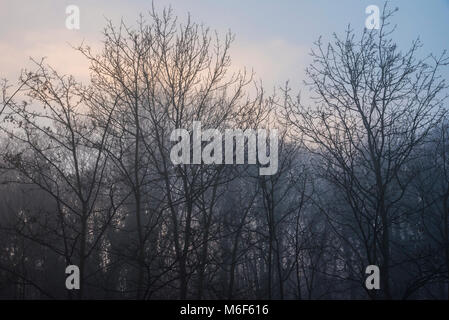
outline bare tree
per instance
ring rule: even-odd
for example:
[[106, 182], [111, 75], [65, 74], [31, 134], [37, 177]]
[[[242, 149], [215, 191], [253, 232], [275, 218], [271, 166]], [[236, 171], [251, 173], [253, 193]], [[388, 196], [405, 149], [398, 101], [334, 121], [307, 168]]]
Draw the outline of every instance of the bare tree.
[[[305, 147], [320, 158], [321, 176], [332, 184], [340, 194], [344, 208], [335, 203], [335, 209], [327, 213], [329, 219], [360, 259], [360, 275], [367, 264], [380, 264], [383, 298], [392, 298], [390, 270], [393, 265], [391, 239], [392, 228], [408, 211], [399, 205], [414, 176], [407, 168], [413, 152], [424, 140], [430, 131], [441, 119], [444, 113], [443, 107], [445, 83], [439, 75], [440, 68], [448, 63], [445, 53], [439, 57], [430, 56], [421, 60], [417, 58], [421, 43], [415, 40], [408, 51], [401, 52], [390, 37], [394, 30], [387, 22], [393, 13], [385, 5], [379, 30], [364, 30], [359, 40], [349, 27], [343, 39], [335, 35], [333, 43], [325, 44], [319, 39], [312, 53], [313, 62], [306, 71], [310, 80], [307, 84], [313, 92], [314, 107], [304, 107], [299, 98], [289, 98], [287, 104], [287, 117], [303, 138]], [[358, 254], [358, 247], [363, 247], [363, 255]], [[341, 229], [348, 229], [344, 234]]]
[[[200, 284], [207, 253], [207, 241], [214, 203], [216, 202], [217, 188], [225, 177], [222, 168], [211, 169], [201, 164], [196, 165], [174, 166], [170, 159], [170, 133], [176, 128], [191, 128], [193, 121], [202, 121], [202, 125], [218, 129], [230, 124], [239, 124], [257, 116], [262, 105], [262, 98], [250, 99], [245, 90], [252, 78], [244, 72], [232, 74], [228, 71], [230, 66], [229, 47], [233, 38], [229, 33], [222, 43], [218, 36], [212, 37], [208, 29], [191, 21], [189, 16], [186, 24], [177, 29], [177, 22], [169, 8], [160, 15], [154, 9], [148, 14], [153, 22], [147, 23], [142, 15], [134, 29], [122, 23], [117, 30], [111, 23], [105, 30], [105, 46], [101, 55], [92, 54], [89, 47], [78, 48], [91, 62], [93, 87], [108, 96], [110, 101], [118, 101], [118, 107], [111, 111], [114, 107], [110, 104], [98, 104], [97, 115], [113, 113], [111, 127], [114, 145], [109, 154], [135, 198], [135, 215], [138, 240], [138, 263], [137, 298], [141, 298], [144, 282], [151, 283], [151, 279], [143, 279], [147, 259], [144, 252], [147, 245], [153, 246], [154, 237], [145, 230], [154, 230], [154, 226], [146, 229], [144, 221], [160, 221], [160, 217], [169, 213], [171, 221], [169, 228], [174, 246], [180, 286], [180, 298], [186, 298], [189, 279], [188, 257], [194, 244], [193, 223], [199, 213], [207, 214], [203, 223], [203, 261], [200, 265]], [[149, 216], [145, 216], [148, 208], [142, 206], [144, 199], [151, 199], [151, 195], [144, 192], [155, 185], [162, 190], [161, 197], [153, 198], [152, 202], [161, 203], [157, 212], [149, 211]], [[204, 204], [205, 194], [211, 187], [212, 193], [209, 204]]]
[[[380, 30], [366, 30], [358, 37], [349, 27], [343, 37], [335, 35], [330, 44], [318, 39], [314, 50], [306, 84], [313, 96], [305, 103], [286, 86], [282, 96], [267, 94], [262, 83], [254, 81], [254, 73], [232, 70], [230, 50], [234, 37], [231, 33], [221, 36], [187, 16], [181, 23], [170, 8], [141, 15], [134, 24], [108, 22], [103, 33], [102, 49], [98, 52], [83, 44], [75, 49], [90, 63], [90, 84], [83, 85], [68, 75], [60, 75], [42, 60], [34, 60], [35, 70], [23, 71], [16, 87], [5, 81], [0, 84], [0, 298], [42, 298], [229, 299], [414, 298], [447, 297], [449, 290], [449, 217], [447, 115], [444, 107], [446, 84], [439, 72], [449, 61], [445, 55], [421, 57], [419, 41], [414, 41], [409, 49], [402, 52], [392, 39], [394, 28], [389, 23], [393, 13], [385, 5]], [[217, 160], [229, 157], [226, 140], [212, 152], [209, 143], [227, 129], [265, 129], [281, 132], [276, 150], [264, 149], [268, 154], [278, 153], [278, 171], [270, 176], [259, 175], [260, 163], [237, 164], [237, 147], [249, 152], [249, 138], [232, 140], [233, 165]], [[172, 163], [174, 129], [182, 129], [191, 142], [187, 152], [191, 163]], [[80, 266], [82, 288], [77, 292], [64, 290], [64, 268], [71, 263]], [[381, 292], [364, 287], [366, 265], [380, 265]], [[216, 129], [208, 142], [197, 136], [199, 121], [203, 129]]]
[[[54, 232], [58, 242], [54, 244], [52, 237], [42, 238], [37, 235], [20, 233], [21, 235], [34, 240], [63, 256], [67, 265], [75, 263], [79, 266], [81, 287], [78, 293], [79, 299], [83, 297], [86, 274], [86, 262], [101, 238], [115, 211], [99, 207], [99, 201], [102, 196], [102, 187], [106, 179], [105, 170], [108, 158], [102, 150], [107, 143], [107, 130], [95, 134], [90, 124], [92, 119], [89, 113], [89, 103], [95, 99], [91, 90], [78, 84], [73, 77], [61, 76], [41, 61], [36, 63], [36, 71], [24, 72], [20, 80], [21, 93], [28, 99], [21, 103], [9, 101], [7, 120], [10, 126], [1, 127], [16, 143], [7, 150], [4, 156], [5, 163], [20, 173], [18, 182], [33, 183], [49, 194], [54, 199], [57, 209], [54, 219], [56, 223], [49, 232]], [[97, 215], [102, 215], [99, 219], [95, 219]], [[94, 218], [96, 223], [92, 224]]]

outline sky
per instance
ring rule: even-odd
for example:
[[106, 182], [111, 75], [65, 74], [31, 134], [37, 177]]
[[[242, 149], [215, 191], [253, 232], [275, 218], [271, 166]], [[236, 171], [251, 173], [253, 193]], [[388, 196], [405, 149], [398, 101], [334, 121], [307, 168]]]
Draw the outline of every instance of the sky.
[[[237, 36], [230, 50], [234, 68], [252, 68], [265, 85], [272, 88], [282, 86], [288, 79], [294, 88], [301, 88], [301, 83], [304, 78], [304, 69], [311, 61], [309, 54], [314, 42], [320, 35], [327, 39], [334, 33], [342, 34], [349, 23], [359, 34], [364, 29], [366, 16], [365, 8], [370, 5], [378, 5], [381, 9], [385, 1], [363, 0], [286, 0], [282, 1], [254, 0], [154, 0], [155, 7], [160, 10], [170, 5], [182, 21], [190, 13], [193, 21], [202, 23], [223, 35], [229, 30]], [[86, 60], [70, 46], [78, 46], [82, 42], [98, 50], [102, 37], [101, 32], [108, 18], [117, 24], [121, 18], [132, 25], [140, 13], [145, 14], [151, 7], [151, 0], [135, 0], [121, 1], [115, 0], [83, 1], [39, 0], [30, 1], [22, 0], [0, 0], [0, 78], [6, 78], [14, 84], [22, 68], [30, 66], [30, 57], [37, 59], [44, 58], [61, 73], [69, 73], [84, 81], [88, 79], [88, 65]], [[407, 47], [413, 39], [419, 36], [424, 45], [420, 52], [423, 56], [430, 53], [439, 54], [445, 49], [449, 49], [449, 0], [390, 0], [390, 6], [399, 8], [392, 21], [397, 25], [397, 30], [393, 37], [402, 49]], [[77, 5], [80, 10], [80, 30], [68, 30], [65, 25], [67, 15], [65, 11], [68, 5]], [[449, 80], [449, 71], [445, 70], [444, 76]]]

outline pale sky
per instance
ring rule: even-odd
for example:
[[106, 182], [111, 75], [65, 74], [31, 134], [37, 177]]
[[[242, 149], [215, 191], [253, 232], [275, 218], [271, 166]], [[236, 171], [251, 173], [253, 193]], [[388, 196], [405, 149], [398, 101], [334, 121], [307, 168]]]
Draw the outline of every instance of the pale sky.
[[[156, 8], [160, 9], [171, 4], [176, 15], [183, 19], [190, 13], [194, 21], [202, 23], [223, 35], [229, 28], [236, 36], [231, 53], [234, 67], [239, 68], [243, 67], [252, 68], [268, 87], [282, 86], [286, 80], [291, 80], [293, 87], [300, 89], [303, 70], [310, 61], [309, 54], [313, 42], [321, 35], [326, 39], [334, 32], [342, 34], [349, 22], [357, 32], [362, 32], [366, 18], [365, 9], [368, 5], [377, 5], [382, 8], [384, 1], [346, 0], [333, 1], [329, 0], [286, 0], [282, 1], [240, 0], [154, 0]], [[7, 78], [14, 83], [22, 67], [29, 66], [29, 57], [39, 58], [46, 56], [47, 62], [63, 73], [71, 73], [82, 80], [88, 78], [88, 65], [82, 56], [71, 48], [69, 44], [78, 45], [83, 41], [95, 48], [100, 40], [106, 17], [118, 23], [121, 17], [132, 25], [140, 13], [145, 13], [151, 6], [151, 1], [147, 0], [122, 1], [112, 0], [88, 1], [35, 0], [31, 1], [19, 0], [0, 0], [0, 78]], [[390, 5], [399, 9], [392, 21], [399, 26], [394, 37], [403, 48], [419, 35], [424, 45], [421, 51], [423, 55], [430, 53], [440, 54], [444, 49], [449, 49], [449, 0], [391, 0]], [[65, 26], [66, 15], [65, 8], [69, 5], [77, 5], [80, 9], [80, 30], [68, 30]], [[444, 75], [449, 75], [447, 69]]]

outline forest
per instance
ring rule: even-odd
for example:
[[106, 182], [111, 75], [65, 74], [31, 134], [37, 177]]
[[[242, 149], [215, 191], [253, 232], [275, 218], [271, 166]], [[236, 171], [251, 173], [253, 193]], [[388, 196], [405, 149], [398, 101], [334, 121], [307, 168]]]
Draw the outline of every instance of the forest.
[[[103, 32], [102, 48], [99, 52], [84, 44], [73, 48], [89, 62], [90, 82], [82, 83], [69, 74], [61, 74], [43, 59], [33, 59], [33, 68], [23, 70], [19, 79], [4, 80], [0, 85], [0, 299], [408, 299], [449, 299], [449, 126], [448, 89], [442, 71], [449, 63], [446, 52], [421, 56], [422, 43], [417, 39], [405, 50], [395, 41], [394, 10], [384, 6], [380, 29], [338, 30], [329, 42], [317, 38], [303, 88], [293, 88], [288, 82], [271, 93], [251, 70], [234, 70], [230, 53], [235, 34], [219, 34], [189, 17], [181, 24], [170, 8], [144, 13], [132, 24], [108, 22]], [[173, 163], [169, 155], [174, 144], [169, 135], [179, 127], [191, 133], [194, 121], [200, 121], [204, 129], [278, 130], [277, 171], [271, 175], [258, 174], [264, 165], [258, 159], [253, 163]], [[75, 264], [80, 270], [80, 290], [67, 290], [65, 268]], [[380, 271], [380, 290], [366, 289], [366, 266], [377, 265]]]

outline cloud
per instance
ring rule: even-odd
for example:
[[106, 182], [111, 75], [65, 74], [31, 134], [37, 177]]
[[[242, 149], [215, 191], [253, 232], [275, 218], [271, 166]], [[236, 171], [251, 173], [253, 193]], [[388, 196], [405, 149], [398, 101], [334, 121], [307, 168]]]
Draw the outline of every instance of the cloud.
[[262, 79], [264, 83], [267, 87], [276, 87], [283, 86], [288, 79], [294, 85], [301, 83], [304, 77], [304, 67], [308, 64], [309, 58], [308, 54], [311, 48], [305, 46], [297, 45], [288, 42], [282, 39], [267, 39], [269, 40], [256, 42], [240, 41], [236, 40], [230, 52], [234, 70], [245, 67], [248, 69], [253, 69], [256, 74], [256, 79]]
[[29, 32], [22, 34], [20, 42], [0, 42], [0, 50], [3, 56], [0, 62], [0, 77], [8, 79], [12, 81], [16, 79], [20, 73], [21, 69], [28, 68], [33, 68], [33, 64], [29, 58], [33, 58], [39, 60], [45, 56], [46, 62], [62, 74], [71, 74], [83, 81], [88, 80], [88, 62], [81, 54], [71, 47], [81, 44], [84, 39], [75, 33], [67, 34], [71, 31], [60, 30], [53, 30], [45, 33]]

